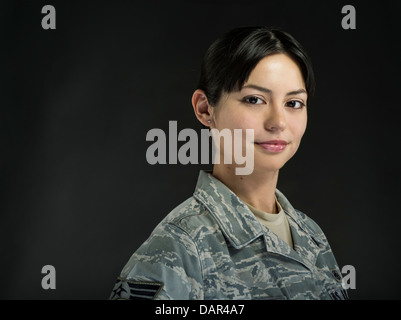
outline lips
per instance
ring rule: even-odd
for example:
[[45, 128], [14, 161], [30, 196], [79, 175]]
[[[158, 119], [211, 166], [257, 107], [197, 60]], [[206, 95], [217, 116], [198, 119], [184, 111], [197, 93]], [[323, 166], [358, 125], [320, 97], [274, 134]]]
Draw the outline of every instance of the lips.
[[255, 143], [257, 144], [265, 150], [276, 153], [284, 150], [288, 144], [288, 142], [284, 140], [271, 140], [265, 142]]

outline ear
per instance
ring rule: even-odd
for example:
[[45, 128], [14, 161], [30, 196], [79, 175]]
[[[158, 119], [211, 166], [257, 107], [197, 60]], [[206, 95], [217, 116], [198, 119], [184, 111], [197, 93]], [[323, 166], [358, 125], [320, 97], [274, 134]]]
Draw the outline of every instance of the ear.
[[205, 93], [202, 89], [197, 89], [193, 94], [192, 99], [192, 103], [194, 110], [196, 116], [201, 123], [205, 126], [210, 127], [213, 122], [213, 107], [210, 106]]

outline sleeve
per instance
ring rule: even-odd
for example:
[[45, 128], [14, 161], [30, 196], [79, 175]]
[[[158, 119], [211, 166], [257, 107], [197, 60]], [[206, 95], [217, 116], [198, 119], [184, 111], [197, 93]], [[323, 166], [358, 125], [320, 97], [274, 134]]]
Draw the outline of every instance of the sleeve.
[[141, 299], [180, 300], [203, 299], [203, 286], [201, 265], [197, 248], [191, 237], [182, 229], [172, 224], [164, 224], [157, 227], [152, 234], [132, 256], [123, 269], [115, 284], [111, 294], [110, 299], [114, 300], [123, 299]]

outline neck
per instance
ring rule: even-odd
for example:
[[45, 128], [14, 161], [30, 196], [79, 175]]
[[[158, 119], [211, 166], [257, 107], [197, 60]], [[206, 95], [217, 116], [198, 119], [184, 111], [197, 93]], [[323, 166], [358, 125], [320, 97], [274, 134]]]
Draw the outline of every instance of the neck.
[[279, 170], [258, 172], [255, 170], [249, 175], [236, 175], [234, 167], [225, 165], [215, 164], [213, 170], [213, 176], [220, 180], [223, 183], [243, 201], [264, 212], [273, 213], [278, 213], [275, 200], [275, 192], [277, 184]]

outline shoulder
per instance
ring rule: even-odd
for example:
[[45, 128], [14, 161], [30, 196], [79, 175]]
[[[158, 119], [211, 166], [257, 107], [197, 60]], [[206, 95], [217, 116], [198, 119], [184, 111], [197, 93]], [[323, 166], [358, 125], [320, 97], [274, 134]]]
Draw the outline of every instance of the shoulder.
[[160, 232], [160, 229], [178, 229], [188, 237], [194, 240], [199, 237], [199, 233], [215, 230], [217, 223], [208, 209], [194, 197], [190, 197], [170, 212], [160, 223], [155, 229], [154, 233]]
[[142, 245], [138, 249], [135, 254], [136, 257], [144, 255], [155, 257], [170, 254], [175, 255], [180, 254], [185, 255], [189, 255], [194, 257], [198, 255], [197, 243], [204, 233], [217, 229], [215, 228], [216, 223], [206, 208], [193, 197], [190, 197], [179, 205], [166, 215], [164, 219], [156, 226], [150, 235]]

